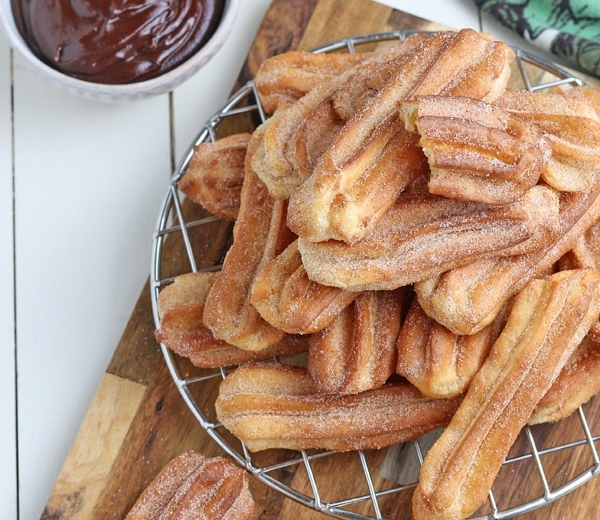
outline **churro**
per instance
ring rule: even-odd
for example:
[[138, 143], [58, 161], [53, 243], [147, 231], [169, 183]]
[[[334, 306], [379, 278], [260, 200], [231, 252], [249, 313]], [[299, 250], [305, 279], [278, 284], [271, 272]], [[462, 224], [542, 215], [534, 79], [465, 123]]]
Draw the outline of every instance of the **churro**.
[[573, 270], [560, 272], [543, 279], [533, 280], [516, 296], [505, 327], [493, 346], [485, 362], [473, 379], [464, 398], [448, 426], [426, 455], [421, 468], [419, 483], [413, 495], [413, 513], [416, 520], [434, 520], [467, 518], [484, 503], [494, 480], [510, 448], [521, 429], [528, 421], [537, 403], [547, 391], [566, 362], [600, 312], [600, 273], [592, 270]]
[[237, 467], [230, 461], [222, 457], [209, 458], [196, 451], [186, 451], [168, 462], [142, 493], [126, 517], [126, 520], [182, 520], [186, 519], [205, 520], [213, 520], [217, 518], [224, 520], [251, 520], [255, 518], [255, 503], [248, 486], [249, 475], [244, 469]]
[[477, 260], [470, 264], [450, 270], [446, 272], [415, 284], [415, 291], [423, 308], [428, 315], [455, 333], [468, 335], [478, 331], [493, 321], [502, 307], [526, 284], [533, 278], [547, 274], [561, 257], [574, 246], [579, 236], [587, 230], [600, 216], [600, 183], [596, 182], [592, 190], [586, 192], [560, 193], [559, 225], [555, 240], [549, 245], [536, 252], [511, 256], [494, 256]]
[[301, 259], [295, 239], [284, 251], [261, 266], [257, 273], [252, 286], [250, 301], [265, 320], [274, 326], [291, 334], [310, 334], [321, 330], [327, 326], [349, 305], [356, 299], [359, 293], [320, 284], [309, 279]]
[[359, 449], [376, 449], [413, 439], [426, 432], [447, 424], [459, 403], [459, 399], [431, 399], [424, 396], [413, 386], [406, 382], [389, 383], [380, 388], [352, 395], [320, 394], [305, 368], [262, 363], [243, 366], [228, 375], [221, 384], [215, 406], [219, 421], [252, 452], [273, 448], [302, 449], [329, 449], [339, 451]]
[[496, 102], [498, 106], [516, 114], [521, 118], [538, 126], [550, 142], [552, 153], [547, 165], [540, 177], [548, 184], [559, 191], [587, 191], [594, 185], [600, 172], [600, 151], [597, 144], [600, 139], [600, 119], [589, 99], [584, 96], [567, 96], [551, 93], [532, 93], [525, 91], [508, 89]]
[[[364, 76], [362, 71], [373, 71], [391, 61], [394, 62], [394, 56], [401, 55], [414, 46], [414, 42], [421, 40], [421, 35], [408, 37], [379, 52], [374, 52], [356, 67], [351, 68], [331, 79], [315, 86], [294, 103], [278, 110], [257, 129], [263, 137], [252, 159], [252, 166], [267, 187], [272, 197], [279, 198], [287, 198], [311, 173], [303, 168], [298, 168], [297, 157], [297, 134], [304, 121], [312, 114], [314, 120], [317, 116], [313, 114], [316, 107], [320, 106], [321, 113], [330, 116], [327, 105], [331, 100], [331, 95], [348, 82]], [[318, 126], [324, 135], [331, 137], [333, 131], [326, 125], [321, 122]], [[318, 139], [312, 139], [318, 146], [322, 146]], [[310, 157], [315, 154], [304, 151], [305, 155]]]
[[209, 291], [219, 273], [215, 272], [201, 272], [197, 273], [187, 273], [176, 277], [173, 283], [162, 289], [157, 300], [160, 322], [160, 326], [155, 332], [156, 339], [177, 354], [189, 358], [193, 365], [202, 368], [214, 368], [228, 366], [301, 352], [308, 350], [309, 337], [286, 334], [275, 344], [256, 351], [244, 350], [214, 337], [213, 333], [203, 323], [204, 304]]
[[537, 404], [527, 424], [535, 424], [558, 421], [570, 415], [580, 406], [586, 403], [589, 399], [600, 391], [600, 344], [588, 334], [575, 350], [547, 392]]
[[268, 58], [261, 63], [254, 78], [255, 85], [264, 111], [268, 114], [272, 114], [278, 109], [291, 105], [319, 84], [330, 81], [354, 66], [362, 62], [372, 54], [370, 52], [358, 53], [316, 53], [305, 51], [289, 51]]
[[233, 242], [225, 257], [220, 275], [216, 280], [206, 299], [203, 317], [204, 323], [218, 339], [247, 350], [261, 350], [280, 341], [285, 333], [265, 321], [250, 302], [250, 292], [256, 272], [264, 262], [274, 257], [286, 247], [293, 237], [285, 225], [286, 201], [272, 199], [265, 186], [251, 168], [250, 163], [255, 144], [254, 133], [246, 158], [246, 165], [239, 212], [233, 231]]
[[513, 204], [498, 207], [425, 194], [406, 193], [397, 199], [368, 237], [354, 244], [331, 240], [316, 243], [299, 237], [298, 246], [309, 278], [319, 283], [349, 290], [370, 290], [393, 289], [432, 277], [487, 256], [510, 255], [519, 252], [539, 251], [540, 244], [536, 241], [528, 242], [534, 235], [544, 208], [556, 216], [558, 210], [555, 197], [549, 196], [546, 188], [536, 186]]
[[396, 361], [396, 341], [400, 328], [402, 318], [404, 290], [394, 291], [368, 291], [360, 293], [353, 303], [341, 311], [334, 321], [319, 333], [313, 334], [310, 340], [307, 362], [307, 368], [319, 392], [344, 394], [357, 393], [382, 386], [395, 371]]
[[465, 393], [472, 379], [484, 362], [505, 321], [502, 314], [492, 323], [477, 333], [467, 336], [455, 334], [425, 314], [415, 297], [399, 333], [397, 344], [398, 356], [396, 372], [405, 377], [427, 396], [438, 398], [451, 397]]
[[550, 142], [536, 125], [530, 124], [500, 107], [473, 98], [450, 96], [418, 96], [415, 100], [403, 103], [402, 112], [407, 129], [419, 133], [419, 143], [428, 159], [431, 171], [428, 187], [430, 192], [439, 195], [497, 205], [515, 202], [537, 183], [551, 156]]
[[240, 133], [224, 137], [214, 142], [204, 142], [196, 145], [186, 171], [178, 183], [178, 189], [192, 201], [201, 205], [211, 213], [226, 220], [235, 221], [238, 214], [240, 202], [240, 196], [244, 175], [244, 161], [250, 137], [250, 133]]

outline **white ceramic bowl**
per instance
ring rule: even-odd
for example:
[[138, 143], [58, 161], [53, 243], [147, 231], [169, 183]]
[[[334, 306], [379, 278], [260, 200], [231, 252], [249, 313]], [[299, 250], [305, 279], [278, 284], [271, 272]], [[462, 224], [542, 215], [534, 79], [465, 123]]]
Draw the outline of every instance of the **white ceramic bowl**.
[[35, 56], [23, 39], [16, 26], [11, 7], [11, 0], [0, 0], [0, 21], [8, 37], [10, 45], [22, 56], [27, 66], [55, 85], [72, 93], [91, 99], [103, 101], [125, 101], [144, 98], [169, 92], [189, 78], [207, 63], [214, 56], [224, 43], [231, 31], [238, 7], [239, 0], [226, 0], [221, 20], [216, 30], [209, 40], [192, 56], [175, 68], [155, 78], [135, 83], [115, 85], [89, 82], [74, 78], [52, 68]]

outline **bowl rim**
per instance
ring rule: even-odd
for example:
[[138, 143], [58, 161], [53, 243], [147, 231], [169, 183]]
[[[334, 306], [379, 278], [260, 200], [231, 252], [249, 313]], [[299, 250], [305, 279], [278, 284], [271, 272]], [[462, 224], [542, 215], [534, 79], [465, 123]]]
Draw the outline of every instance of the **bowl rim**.
[[220, 49], [230, 32], [238, 10], [239, 0], [225, 0], [220, 21], [213, 34], [198, 51], [174, 68], [156, 77], [142, 81], [123, 84], [114, 84], [94, 82], [78, 79], [51, 67], [35, 55], [23, 38], [17, 28], [14, 18], [10, 0], [0, 0], [0, 23], [3, 27], [7, 36], [10, 46], [22, 56], [29, 67], [47, 79], [79, 91], [117, 97], [166, 92], [166, 86], [170, 90], [177, 86], [177, 79], [182, 81], [206, 63]]

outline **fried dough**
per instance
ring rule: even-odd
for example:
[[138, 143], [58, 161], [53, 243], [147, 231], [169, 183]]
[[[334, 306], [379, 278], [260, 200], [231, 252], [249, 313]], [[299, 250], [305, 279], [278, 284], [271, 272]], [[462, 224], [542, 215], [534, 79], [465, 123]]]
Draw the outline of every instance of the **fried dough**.
[[600, 119], [593, 106], [585, 96], [566, 96], [558, 94], [521, 91], [509, 89], [496, 101], [497, 105], [517, 115], [522, 119], [534, 124], [542, 130], [551, 144], [552, 154], [541, 177], [547, 184], [560, 191], [586, 191], [591, 189], [600, 173], [600, 151], [597, 144], [600, 140]]
[[419, 133], [419, 144], [427, 157], [430, 168], [429, 191], [438, 195], [496, 205], [508, 204], [516, 201], [537, 183], [551, 156], [550, 143], [541, 130], [500, 107], [471, 98], [452, 96], [419, 96], [413, 101], [404, 102], [400, 107], [407, 129]]
[[252, 286], [250, 301], [265, 320], [274, 326], [291, 334], [309, 334], [317, 332], [329, 325], [340, 313], [358, 297], [359, 293], [320, 284], [309, 279], [301, 259], [295, 239], [284, 251], [261, 266], [257, 273]]
[[586, 85], [582, 85], [573, 88], [563, 94], [577, 98], [582, 97], [586, 98], [590, 103], [594, 109], [596, 113], [600, 116], [600, 91], [598, 88]]
[[[313, 172], [290, 196], [288, 226], [300, 237], [312, 241], [335, 239], [353, 243], [366, 236], [410, 181], [423, 172], [424, 164], [415, 151], [414, 137], [408, 136], [398, 112], [399, 103], [419, 95], [465, 95], [486, 100], [493, 100], [504, 90], [509, 74], [509, 64], [513, 57], [512, 51], [503, 43], [490, 41], [469, 28], [458, 32], [438, 32], [421, 42], [403, 57], [397, 74], [346, 122], [319, 158]], [[378, 168], [376, 162], [391, 152], [390, 148], [403, 158], [403, 162], [396, 161], [395, 175], [389, 175], [388, 168]], [[378, 195], [374, 202], [368, 197], [357, 197], [357, 191]], [[340, 223], [345, 224], [344, 229], [338, 228]]]
[[309, 337], [285, 334], [279, 342], [260, 350], [252, 351], [242, 349], [215, 338], [213, 333], [203, 323], [204, 304], [207, 296], [219, 273], [215, 272], [201, 272], [197, 273], [187, 273], [176, 277], [172, 284], [162, 289], [157, 300], [160, 322], [160, 326], [155, 332], [156, 339], [177, 354], [189, 358], [193, 365], [202, 368], [214, 368], [235, 365], [247, 362], [267, 359], [272, 357], [302, 352], [308, 350]]
[[415, 438], [426, 432], [447, 424], [459, 403], [459, 399], [431, 399], [424, 396], [414, 387], [406, 382], [391, 383], [377, 389], [351, 395], [319, 394], [309, 374], [304, 368], [262, 363], [253, 365], [245, 365], [227, 375], [221, 384], [215, 406], [219, 421], [253, 452], [273, 448], [300, 449], [329, 449], [339, 451], [362, 449], [377, 449]]
[[[311, 176], [321, 155], [325, 152], [347, 121], [366, 105], [398, 74], [402, 74], [406, 55], [420, 42], [429, 37], [425, 34], [417, 33], [408, 36], [384, 52], [386, 59], [367, 60], [354, 70], [353, 74], [321, 101], [313, 109], [299, 125], [292, 138], [289, 159], [303, 179]], [[388, 163], [387, 167], [391, 167], [399, 173], [407, 169], [391, 156], [394, 151], [398, 155], [402, 155], [402, 150], [393, 144], [386, 147], [387, 158], [380, 160]], [[403, 137], [395, 139], [398, 147], [402, 147]], [[407, 162], [414, 156], [409, 153], [405, 158]]]
[[396, 361], [396, 342], [401, 325], [404, 296], [404, 289], [394, 291], [368, 291], [360, 293], [353, 303], [341, 311], [333, 322], [320, 332], [312, 335], [310, 339], [307, 363], [308, 371], [320, 393], [354, 394], [381, 387], [395, 371]]
[[560, 194], [559, 227], [556, 240], [537, 252], [504, 257], [500, 256], [479, 259], [472, 263], [446, 272], [415, 284], [415, 291], [421, 305], [427, 314], [452, 331], [458, 334], [473, 334], [493, 321], [501, 308], [527, 283], [534, 278], [548, 273], [559, 259], [574, 246], [579, 236], [587, 230], [600, 216], [600, 183], [596, 183], [590, 192], [564, 192]]
[[206, 142], [196, 145], [186, 171], [178, 183], [178, 189], [194, 202], [200, 204], [212, 214], [229, 221], [235, 221], [239, 210], [241, 189], [243, 185], [245, 156], [251, 136], [247, 133], [240, 133], [224, 137], [214, 142]]
[[[596, 220], [585, 232], [578, 236], [571, 250], [567, 251], [559, 261], [559, 268], [563, 270], [581, 268], [592, 268], [600, 271], [600, 221]], [[589, 335], [596, 341], [600, 342], [600, 319], [591, 329]]]
[[556, 199], [543, 186], [536, 186], [514, 204], [497, 207], [431, 195], [406, 193], [401, 196], [367, 237], [352, 245], [339, 241], [313, 242], [299, 237], [298, 244], [304, 266], [311, 280], [348, 290], [372, 290], [393, 289], [432, 277], [487, 256], [511, 255], [516, 252], [537, 251], [546, 242], [528, 241], [536, 232], [544, 211], [556, 218]]
[[537, 404], [527, 424], [536, 424], [559, 421], [570, 415], [580, 406], [586, 403], [589, 399], [600, 391], [600, 343], [595, 342], [589, 333], [575, 350], [547, 392]]
[[233, 229], [233, 242], [225, 257], [220, 276], [218, 276], [206, 299], [203, 316], [204, 324], [212, 331], [216, 338], [221, 339], [232, 345], [248, 350], [261, 350], [280, 341], [285, 333], [265, 321], [250, 302], [251, 287], [256, 273], [263, 263], [275, 257], [293, 240], [293, 236], [285, 226], [286, 201], [272, 199], [265, 186], [249, 165], [255, 144], [254, 133], [246, 158], [246, 165], [239, 213]]
[[592, 270], [562, 271], [545, 279], [532, 280], [516, 297], [510, 312], [506, 326], [493, 346], [487, 359], [470, 384], [468, 391], [448, 426], [426, 455], [421, 468], [419, 482], [413, 496], [413, 513], [416, 520], [437, 520], [466, 518], [477, 510], [485, 501], [494, 480], [510, 448], [521, 429], [528, 421], [537, 403], [547, 391], [566, 362], [600, 312], [600, 273]]
[[[353, 78], [361, 76], [361, 69], [372, 70], [370, 63], [381, 65], [391, 60], [396, 55], [405, 53], [405, 49], [413, 47], [413, 42], [421, 37], [409, 37], [382, 51], [373, 53], [356, 67], [351, 68], [331, 79], [315, 86], [296, 102], [278, 110], [257, 129], [262, 135], [261, 141], [252, 159], [252, 167], [267, 187], [272, 197], [279, 198], [287, 198], [306, 178], [310, 172], [298, 168], [296, 154], [296, 135], [306, 118], [310, 116], [318, 105], [328, 103], [331, 96], [335, 91]], [[320, 124], [321, 135], [331, 136], [332, 130], [326, 125]], [[319, 139], [314, 138], [314, 142], [319, 143]]]
[[399, 334], [397, 344], [398, 358], [396, 372], [405, 377], [427, 396], [435, 398], [444, 398], [456, 396], [465, 392], [473, 378], [484, 362], [505, 321], [505, 317], [501, 314], [494, 322], [477, 333], [468, 336], [458, 335], [450, 331], [425, 314], [415, 297]]
[[268, 58], [261, 63], [254, 78], [255, 85], [264, 111], [268, 114], [272, 114], [278, 109], [294, 103], [312, 89], [321, 83], [331, 81], [349, 69], [364, 61], [371, 56], [371, 52], [357, 53], [316, 53], [305, 51], [289, 51]]
[[213, 520], [217, 518], [224, 520], [251, 520], [255, 518], [255, 503], [248, 486], [249, 474], [243, 469], [236, 466], [229, 460], [222, 457], [206, 457], [199, 452], [187, 451], [168, 462], [142, 493], [126, 517], [126, 520]]

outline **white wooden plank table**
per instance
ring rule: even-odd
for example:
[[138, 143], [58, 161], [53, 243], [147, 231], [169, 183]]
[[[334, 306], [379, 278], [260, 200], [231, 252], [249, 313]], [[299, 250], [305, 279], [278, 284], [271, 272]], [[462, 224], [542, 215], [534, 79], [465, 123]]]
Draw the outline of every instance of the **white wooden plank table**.
[[9, 519], [16, 518], [17, 475], [16, 450], [16, 430], [15, 349], [14, 292], [13, 229], [12, 111], [11, 106], [11, 54], [4, 34], [0, 32], [0, 227], [2, 242], [0, 249], [0, 411], [2, 418], [0, 430], [0, 487], [3, 491], [0, 495], [0, 517]]

